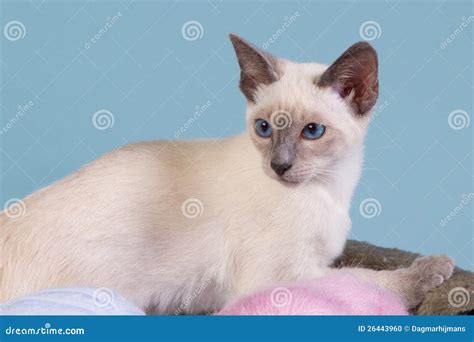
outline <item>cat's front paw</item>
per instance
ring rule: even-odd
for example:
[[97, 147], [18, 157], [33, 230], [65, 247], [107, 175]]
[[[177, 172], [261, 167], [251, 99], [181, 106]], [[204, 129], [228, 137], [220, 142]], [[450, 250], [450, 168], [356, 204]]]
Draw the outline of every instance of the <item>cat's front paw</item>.
[[419, 304], [430, 290], [442, 284], [446, 280], [450, 278], [453, 272], [454, 262], [452, 258], [447, 256], [442, 255], [440, 256], [426, 256], [417, 258], [408, 268], [399, 270], [404, 275], [400, 278], [404, 282], [405, 298], [409, 307], [414, 307]]

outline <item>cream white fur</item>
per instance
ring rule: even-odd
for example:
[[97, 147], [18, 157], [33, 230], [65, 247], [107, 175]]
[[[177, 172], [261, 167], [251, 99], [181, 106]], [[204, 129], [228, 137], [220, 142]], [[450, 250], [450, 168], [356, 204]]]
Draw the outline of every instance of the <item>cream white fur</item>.
[[[282, 60], [285, 73], [281, 80], [259, 90], [257, 104], [249, 104], [248, 113], [255, 111], [257, 106], [269, 106], [276, 102], [295, 107], [307, 106], [318, 110], [329, 125], [334, 122], [349, 135], [350, 144], [334, 171], [334, 180], [329, 183], [309, 182], [293, 187], [286, 186], [268, 176], [262, 167], [262, 157], [253, 144], [248, 132], [234, 137], [217, 141], [157, 141], [131, 145], [112, 152], [84, 167], [76, 173], [25, 198], [26, 215], [13, 219], [0, 212], [2, 259], [0, 303], [44, 288], [78, 286], [108, 287], [117, 291], [142, 308], [158, 313], [173, 313], [178, 307], [184, 314], [218, 309], [234, 297], [277, 282], [317, 277], [325, 273], [329, 264], [342, 252], [351, 223], [348, 213], [352, 196], [361, 172], [365, 126], [355, 120], [346, 103], [329, 89], [318, 89], [313, 81], [327, 66], [316, 64], [296, 64]], [[182, 203], [189, 198], [198, 198], [203, 206], [202, 216], [187, 219], [182, 212]]]

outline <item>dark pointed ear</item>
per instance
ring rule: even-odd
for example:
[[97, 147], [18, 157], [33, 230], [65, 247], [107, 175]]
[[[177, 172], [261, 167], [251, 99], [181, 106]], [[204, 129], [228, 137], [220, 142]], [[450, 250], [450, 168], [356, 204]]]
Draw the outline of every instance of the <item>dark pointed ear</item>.
[[255, 102], [255, 93], [259, 85], [267, 85], [278, 80], [279, 76], [278, 67], [278, 59], [270, 54], [257, 48], [255, 46], [234, 34], [230, 34], [229, 36], [235, 50], [241, 70], [240, 85], [241, 90], [249, 102]]
[[331, 86], [343, 98], [348, 100], [357, 115], [362, 115], [368, 112], [374, 105], [378, 97], [378, 60], [376, 51], [368, 42], [358, 42], [345, 51], [322, 75], [317, 84], [318, 86], [323, 87]]

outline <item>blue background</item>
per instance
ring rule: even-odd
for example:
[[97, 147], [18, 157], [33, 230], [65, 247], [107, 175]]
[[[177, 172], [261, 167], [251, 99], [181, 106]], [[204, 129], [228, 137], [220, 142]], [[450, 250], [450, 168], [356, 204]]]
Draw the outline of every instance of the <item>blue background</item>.
[[[182, 138], [215, 138], [235, 134], [243, 130], [245, 102], [237, 87], [239, 70], [227, 34], [235, 32], [260, 46], [276, 33], [277, 37], [267, 50], [293, 60], [330, 63], [351, 44], [362, 39], [358, 30], [366, 21], [375, 21], [379, 26], [378, 34], [371, 42], [379, 52], [381, 94], [377, 113], [368, 136], [365, 168], [352, 208], [353, 230], [350, 237], [385, 246], [402, 248], [427, 254], [446, 253], [454, 257], [460, 266], [473, 270], [473, 200], [462, 207], [446, 225], [441, 223], [472, 190], [472, 126], [454, 130], [448, 123], [448, 115], [455, 110], [464, 110], [468, 117], [472, 115], [472, 67], [473, 21], [459, 32], [460, 23], [473, 14], [471, 1], [428, 2], [350, 1], [240, 2], [206, 1], [157, 2], [145, 1], [2, 1], [1, 16], [2, 29], [0, 66], [1, 130], [15, 117], [19, 107], [32, 102], [31, 108], [0, 135], [0, 205], [12, 198], [20, 198], [70, 173], [104, 153], [129, 142], [153, 139], [171, 139], [176, 131], [193, 115], [196, 107], [211, 102], [209, 108], [183, 133]], [[111, 111], [115, 125], [104, 130], [95, 129], [92, 120], [94, 113], [103, 109]], [[13, 41], [6, 38], [2, 28], [15, 19], [25, 26], [25, 37]], [[366, 198], [375, 198], [381, 206], [375, 217], [367, 218], [360, 214], [359, 205]], [[197, 40], [183, 39], [182, 26], [190, 20], [198, 21], [202, 27]], [[118, 11], [122, 15], [95, 43], [85, 46]], [[277, 32], [296, 11], [298, 16], [282, 33]], [[454, 39], [448, 43], [442, 43], [457, 30]]]

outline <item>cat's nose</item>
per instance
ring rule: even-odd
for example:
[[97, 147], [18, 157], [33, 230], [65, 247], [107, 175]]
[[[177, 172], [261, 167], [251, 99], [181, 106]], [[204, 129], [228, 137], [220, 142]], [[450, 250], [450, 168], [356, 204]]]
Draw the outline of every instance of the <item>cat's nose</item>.
[[271, 167], [275, 172], [278, 176], [281, 176], [292, 167], [292, 164], [284, 163], [282, 164], [271, 162]]

